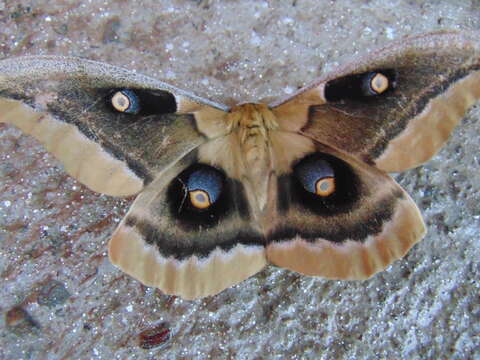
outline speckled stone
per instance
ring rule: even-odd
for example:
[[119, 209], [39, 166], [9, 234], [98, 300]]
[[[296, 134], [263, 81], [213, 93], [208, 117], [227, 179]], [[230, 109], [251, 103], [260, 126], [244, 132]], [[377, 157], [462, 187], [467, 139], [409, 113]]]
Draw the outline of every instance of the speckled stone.
[[[9, 126], [0, 125], [0, 309], [3, 314], [19, 305], [41, 325], [41, 331], [26, 334], [9, 331], [5, 316], [0, 317], [0, 359], [78, 358], [83, 359], [204, 359], [208, 358], [371, 359], [480, 359], [480, 306], [479, 275], [480, 191], [479, 158], [480, 107], [477, 103], [441, 152], [426, 165], [396, 177], [420, 206], [429, 229], [427, 236], [403, 259], [366, 282], [345, 282], [314, 279], [272, 267], [215, 297], [192, 301], [166, 296], [135, 281], [110, 264], [106, 255], [106, 242], [133, 199], [116, 199], [91, 192], [64, 173], [60, 164], [35, 141]], [[27, 0], [21, 1], [0, 1], [0, 57], [30, 54], [74, 55], [107, 62], [150, 75], [208, 98], [228, 104], [284, 96], [355, 55], [408, 35], [443, 29], [480, 30], [480, 1], [403, 1], [359, 0], [223, 1], [205, 0], [143, 1], [141, 7], [134, 1]], [[40, 305], [33, 291], [48, 281], [59, 281], [70, 293], [68, 300], [51, 307]], [[172, 336], [164, 348], [141, 349], [137, 334], [160, 323], [168, 323]]]

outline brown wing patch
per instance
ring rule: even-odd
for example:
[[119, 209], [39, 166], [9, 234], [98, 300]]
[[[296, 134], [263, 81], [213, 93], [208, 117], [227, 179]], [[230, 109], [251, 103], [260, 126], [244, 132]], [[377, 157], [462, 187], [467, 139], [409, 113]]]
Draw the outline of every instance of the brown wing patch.
[[296, 95], [294, 94], [292, 99], [285, 103], [283, 99], [281, 99], [275, 103], [270, 104], [271, 109], [277, 120], [280, 129], [292, 132], [298, 132], [309, 122], [309, 108], [313, 105], [323, 105], [326, 101], [323, 94], [324, 90], [322, 84], [310, 89], [303, 89]]

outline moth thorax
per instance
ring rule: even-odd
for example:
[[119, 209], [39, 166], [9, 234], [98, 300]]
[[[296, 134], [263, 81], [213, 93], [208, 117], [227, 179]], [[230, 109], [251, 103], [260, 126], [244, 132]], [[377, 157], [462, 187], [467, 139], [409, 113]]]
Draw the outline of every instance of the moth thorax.
[[278, 126], [274, 115], [266, 105], [262, 104], [254, 104], [248, 103], [233, 107], [227, 117], [231, 131], [237, 131], [242, 150], [245, 160], [247, 166], [254, 170], [252, 167], [258, 168], [262, 168], [266, 166], [269, 158], [269, 132], [277, 128]]

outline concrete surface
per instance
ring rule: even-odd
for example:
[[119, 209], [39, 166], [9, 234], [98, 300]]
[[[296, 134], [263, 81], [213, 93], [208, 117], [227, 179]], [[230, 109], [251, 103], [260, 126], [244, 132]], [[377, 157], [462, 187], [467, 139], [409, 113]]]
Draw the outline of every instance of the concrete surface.
[[[343, 282], [309, 278], [272, 267], [215, 297], [186, 302], [145, 287], [109, 264], [106, 254], [107, 239], [133, 199], [120, 200], [92, 193], [64, 173], [61, 165], [34, 140], [10, 126], [0, 125], [0, 359], [286, 359], [480, 359], [480, 305], [479, 278], [480, 186], [478, 145], [480, 107], [477, 103], [441, 153], [423, 167], [398, 175], [398, 179], [420, 206], [429, 228], [427, 237], [403, 259], [366, 282]], [[204, 1], [119, 1], [28, 0], [22, 1], [0, 1], [0, 58], [29, 54], [59, 54], [81, 56], [130, 68], [218, 101], [244, 101], [283, 96], [356, 54], [406, 36], [441, 29], [480, 29], [480, 1], [382, 1], [378, 0]], [[170, 337], [162, 346], [148, 350], [139, 347], [139, 333], [158, 325], [164, 339], [168, 328]]]

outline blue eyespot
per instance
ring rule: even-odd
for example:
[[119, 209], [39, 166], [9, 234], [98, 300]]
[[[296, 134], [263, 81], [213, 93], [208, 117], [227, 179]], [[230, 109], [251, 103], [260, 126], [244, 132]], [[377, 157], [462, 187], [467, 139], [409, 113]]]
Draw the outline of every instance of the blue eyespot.
[[207, 208], [217, 201], [221, 193], [222, 187], [222, 176], [216, 170], [207, 168], [202, 168], [190, 174], [186, 185], [192, 205], [199, 209], [203, 209]]
[[331, 195], [335, 190], [335, 175], [333, 170], [329, 163], [325, 160], [313, 157], [309, 157], [299, 163], [295, 168], [295, 174], [304, 188], [308, 191], [319, 196], [324, 197]]
[[120, 90], [114, 93], [111, 98], [111, 105], [116, 111], [125, 113], [130, 114], [137, 114], [140, 110], [140, 102], [138, 97], [133, 90], [124, 89], [126, 90]]

